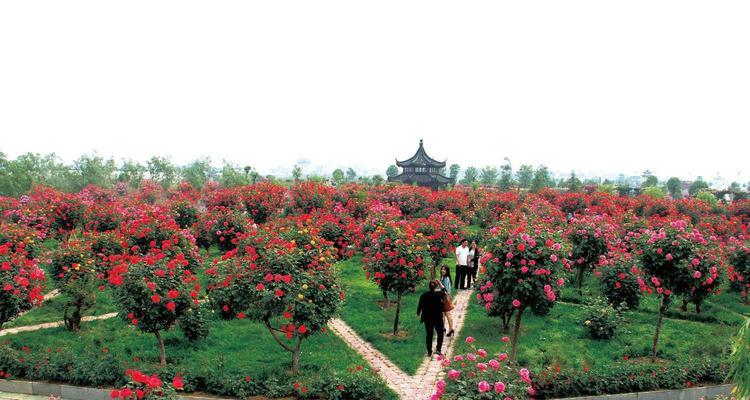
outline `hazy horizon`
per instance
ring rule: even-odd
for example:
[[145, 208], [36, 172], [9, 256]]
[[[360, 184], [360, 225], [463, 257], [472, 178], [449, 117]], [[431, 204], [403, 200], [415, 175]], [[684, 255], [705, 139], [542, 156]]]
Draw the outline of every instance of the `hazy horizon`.
[[394, 1], [365, 4], [340, 1], [267, 3], [182, 1], [110, 3], [93, 1], [0, 3], [0, 36], [11, 40], [0, 41], [0, 150], [13, 158], [24, 152], [55, 153], [67, 162], [93, 151], [106, 158], [144, 160], [153, 155], [168, 156], [177, 165], [208, 155], [217, 165], [223, 160], [256, 167], [263, 174], [290, 168], [301, 160], [309, 160], [311, 170], [353, 167], [363, 173], [384, 173], [389, 164], [412, 155], [422, 138], [431, 157], [463, 166], [500, 166], [508, 156], [515, 171], [521, 164], [544, 165], [562, 174], [574, 171], [583, 175], [638, 175], [646, 168], [663, 180], [674, 175], [688, 180], [697, 176], [749, 182], [750, 172], [744, 169], [750, 131], [750, 30], [750, 3], [739, 1], [709, 3], [694, 1], [639, 1], [620, 3], [585, 1], [531, 3]]

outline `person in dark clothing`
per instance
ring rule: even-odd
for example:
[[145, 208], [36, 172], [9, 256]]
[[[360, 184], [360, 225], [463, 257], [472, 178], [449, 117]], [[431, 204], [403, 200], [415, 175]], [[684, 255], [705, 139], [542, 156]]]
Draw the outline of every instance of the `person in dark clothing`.
[[432, 342], [434, 333], [437, 333], [437, 345], [435, 350], [436, 354], [441, 355], [442, 344], [444, 337], [443, 310], [443, 304], [444, 294], [437, 289], [439, 285], [438, 281], [434, 280], [429, 282], [429, 291], [422, 294], [420, 297], [417, 309], [417, 315], [425, 325], [426, 333], [426, 345], [428, 357], [433, 355]]
[[476, 284], [477, 273], [479, 268], [480, 250], [478, 247], [476, 242], [472, 242], [470, 248], [468, 266], [466, 279], [468, 283], [467, 286], [471, 287]]

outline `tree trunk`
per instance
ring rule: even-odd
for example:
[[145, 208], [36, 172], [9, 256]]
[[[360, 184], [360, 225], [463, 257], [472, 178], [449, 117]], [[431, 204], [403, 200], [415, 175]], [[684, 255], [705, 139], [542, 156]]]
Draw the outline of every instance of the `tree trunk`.
[[652, 353], [652, 361], [656, 361], [658, 341], [661, 329], [664, 314], [667, 308], [667, 304], [668, 304], [666, 296], [662, 296], [661, 304], [659, 310], [659, 315], [653, 342]]
[[68, 330], [76, 332], [80, 330], [82, 316], [81, 315], [81, 310], [82, 306], [79, 301], [73, 309], [72, 315], [68, 316], [68, 309], [66, 306], [64, 313], [64, 321], [65, 325]]
[[513, 311], [509, 313], [504, 315], [502, 315], [503, 329], [503, 333], [505, 334], [509, 333], [510, 329], [510, 322], [513, 315]]
[[681, 310], [685, 312], [687, 312], [688, 311], [687, 306], [688, 306], [688, 302], [687, 300], [683, 300], [683, 305], [682, 303]]
[[433, 280], [436, 278], [436, 272], [438, 268], [439, 264], [437, 261], [431, 268], [430, 279]]
[[157, 331], [154, 333], [158, 342], [160, 350], [161, 361], [160, 362], [162, 367], [166, 367], [166, 354], [163, 340], [159, 332], [160, 331]]
[[514, 331], [512, 339], [512, 347], [511, 360], [514, 361], [516, 360], [517, 348], [519, 337], [522, 319], [522, 315], [525, 308], [520, 308], [517, 312], [515, 320]]
[[301, 353], [301, 348], [302, 338], [299, 338], [297, 344], [292, 353], [293, 353], [292, 359], [291, 370], [292, 374], [296, 375], [298, 373], [299, 369], [299, 365]]
[[399, 325], [400, 310], [401, 306], [402, 293], [400, 291], [397, 296], [396, 308], [395, 321], [394, 319], [393, 333], [394, 337], [397, 334]]
[[697, 301], [695, 304], [696, 308], [696, 312], [697, 314], [701, 314], [701, 305], [702, 301]]
[[383, 307], [387, 309], [388, 308], [390, 308], [390, 301], [388, 297], [388, 292], [384, 290], [383, 293], [384, 300], [383, 303]]

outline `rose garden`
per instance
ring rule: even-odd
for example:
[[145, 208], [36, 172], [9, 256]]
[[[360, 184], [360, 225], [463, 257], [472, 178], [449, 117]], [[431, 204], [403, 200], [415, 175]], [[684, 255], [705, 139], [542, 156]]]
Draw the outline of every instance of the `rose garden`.
[[[406, 185], [338, 184], [302, 180], [224, 187], [211, 182], [198, 188], [184, 182], [167, 188], [145, 180], [137, 186], [105, 188], [91, 185], [72, 193], [37, 185], [26, 195], [0, 198], [0, 320], [3, 331], [0, 346], [0, 379], [55, 382], [108, 389], [113, 398], [175, 398], [182, 394], [197, 393], [238, 398], [361, 399], [405, 398], [411, 393], [392, 377], [401, 376], [433, 399], [555, 398], [681, 388], [747, 380], [749, 362], [736, 337], [750, 315], [750, 199], [723, 203], [700, 196], [675, 201], [652, 195], [624, 196], [593, 186], [567, 192], [548, 189], [528, 191], [462, 186], [436, 191]], [[457, 309], [463, 326], [446, 343], [446, 356], [426, 359], [423, 329], [415, 317], [417, 299], [441, 265], [455, 266], [454, 250], [462, 238], [476, 240], [484, 251], [477, 283]]]

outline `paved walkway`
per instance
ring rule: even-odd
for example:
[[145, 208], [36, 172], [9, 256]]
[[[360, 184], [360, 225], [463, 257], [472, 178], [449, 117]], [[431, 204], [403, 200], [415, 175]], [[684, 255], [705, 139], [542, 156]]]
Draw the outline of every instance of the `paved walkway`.
[[[343, 320], [335, 319], [329, 322], [329, 328], [346, 342], [349, 346], [362, 355], [375, 371], [385, 380], [386, 384], [404, 400], [427, 400], [434, 392], [435, 384], [442, 371], [439, 358], [435, 356], [431, 358], [426, 357], [414, 376], [408, 375], [395, 365], [384, 355], [363, 339], [350, 327]], [[462, 328], [473, 291], [465, 290], [458, 293], [455, 297], [455, 307], [452, 313], [455, 335], [445, 340], [443, 351], [446, 358], [452, 357], [456, 341]]]

